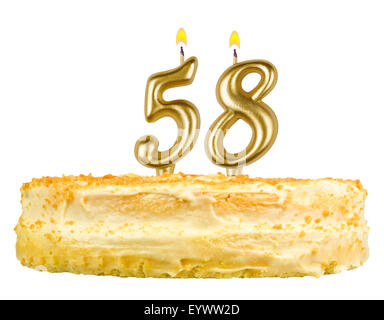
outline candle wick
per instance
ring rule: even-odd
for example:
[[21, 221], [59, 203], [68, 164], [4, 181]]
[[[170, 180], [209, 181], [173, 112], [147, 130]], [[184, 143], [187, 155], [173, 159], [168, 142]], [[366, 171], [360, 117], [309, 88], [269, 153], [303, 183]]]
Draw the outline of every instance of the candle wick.
[[238, 62], [238, 58], [236, 49], [234, 47], [233, 56], [233, 64], [236, 64]]
[[180, 48], [180, 64], [182, 65], [184, 62], [184, 51], [182, 45]]

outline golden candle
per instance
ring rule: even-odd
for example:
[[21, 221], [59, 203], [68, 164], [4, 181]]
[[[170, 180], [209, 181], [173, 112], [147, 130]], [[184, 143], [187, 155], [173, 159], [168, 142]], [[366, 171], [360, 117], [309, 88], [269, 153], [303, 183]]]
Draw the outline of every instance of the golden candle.
[[[180, 66], [170, 70], [154, 74], [150, 76], [147, 82], [145, 98], [145, 119], [149, 122], [155, 122], [160, 119], [167, 116], [174, 119], [178, 128], [178, 137], [170, 149], [163, 151], [158, 151], [159, 142], [156, 137], [149, 135], [143, 136], [136, 142], [135, 149], [135, 155], [138, 161], [143, 165], [147, 167], [156, 169], [156, 174], [161, 175], [166, 172], [173, 174], [176, 162], [190, 152], [194, 145], [197, 139], [200, 126], [200, 116], [197, 108], [190, 102], [186, 100], [178, 100], [168, 101], [164, 100], [163, 95], [165, 91], [171, 88], [188, 85], [192, 83], [194, 79], [198, 65], [198, 61], [196, 57], [191, 57], [184, 62], [184, 51], [181, 46], [180, 59]], [[177, 35], [177, 43], [182, 42], [186, 44], [186, 36], [184, 30], [180, 29]]]
[[[236, 175], [241, 174], [243, 167], [254, 162], [264, 155], [272, 146], [276, 138], [278, 130], [278, 123], [275, 114], [271, 108], [261, 100], [275, 87], [277, 79], [277, 70], [270, 62], [263, 60], [251, 60], [240, 62], [237, 61], [237, 53], [234, 49], [234, 64], [224, 71], [217, 83], [216, 90], [217, 99], [224, 111], [214, 122], [211, 126], [207, 134], [205, 142], [205, 146], [207, 154], [211, 161], [215, 164], [226, 168], [227, 175]], [[243, 151], [236, 153], [230, 153], [225, 149], [223, 144], [225, 135], [230, 128], [240, 119], [244, 120], [252, 128], [252, 137], [248, 145]], [[253, 73], [258, 73], [261, 78], [259, 82], [255, 88], [248, 92], [243, 89], [242, 82], [247, 75]], [[240, 46], [239, 38], [236, 32], [233, 32], [230, 39], [230, 45], [236, 44]]]

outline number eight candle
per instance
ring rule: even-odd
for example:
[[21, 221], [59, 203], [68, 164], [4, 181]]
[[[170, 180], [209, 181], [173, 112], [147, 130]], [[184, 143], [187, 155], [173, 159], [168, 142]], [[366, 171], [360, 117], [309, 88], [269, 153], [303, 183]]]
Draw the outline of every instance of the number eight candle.
[[[238, 62], [236, 49], [234, 49], [233, 65], [223, 72], [218, 81], [216, 89], [216, 94], [219, 104], [223, 107], [224, 111], [215, 121], [211, 126], [207, 134], [205, 144], [207, 155], [213, 163], [226, 168], [228, 175], [236, 175], [241, 174], [243, 167], [257, 160], [261, 157], [270, 149], [276, 138], [278, 130], [278, 123], [274, 111], [262, 100], [274, 87], [277, 80], [277, 70], [270, 62], [263, 60], [251, 60]], [[225, 149], [223, 144], [225, 135], [230, 128], [240, 119], [244, 120], [252, 129], [252, 137], [245, 150], [237, 153], [230, 153]], [[258, 73], [261, 78], [259, 82], [255, 88], [248, 92], [243, 89], [242, 85], [242, 81], [247, 75], [252, 73]], [[240, 42], [237, 32], [233, 32], [230, 38], [230, 46], [235, 44], [240, 48]]]

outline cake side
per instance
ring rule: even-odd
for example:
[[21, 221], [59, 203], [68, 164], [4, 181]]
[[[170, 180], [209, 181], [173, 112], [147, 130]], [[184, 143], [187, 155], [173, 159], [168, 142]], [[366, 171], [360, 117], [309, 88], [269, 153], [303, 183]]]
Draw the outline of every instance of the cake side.
[[362, 264], [368, 257], [367, 237], [368, 231], [363, 212], [366, 193], [358, 181], [329, 179], [309, 180], [283, 179], [253, 179], [243, 176], [233, 178], [221, 175], [203, 176], [171, 175], [163, 177], [129, 176], [95, 178], [87, 176], [39, 179], [23, 185], [22, 194], [23, 214], [16, 228], [17, 236], [17, 256], [24, 265], [55, 272], [69, 271], [80, 273], [167, 277], [296, 276], [310, 275], [318, 276], [356, 267]]

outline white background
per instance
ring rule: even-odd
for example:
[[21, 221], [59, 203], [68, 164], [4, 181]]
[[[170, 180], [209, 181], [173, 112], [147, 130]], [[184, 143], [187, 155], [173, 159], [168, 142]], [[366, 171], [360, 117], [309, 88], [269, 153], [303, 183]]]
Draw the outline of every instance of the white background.
[[[383, 192], [383, 139], [384, 5], [378, 1], [142, 1], [0, 1], [0, 128], [1, 153], [0, 212], [0, 298], [53, 298], [196, 299], [341, 298], [383, 298], [384, 239]], [[174, 41], [178, 27], [184, 27], [188, 37], [186, 57], [194, 55], [200, 60], [197, 75], [192, 85], [170, 91], [165, 97], [189, 99], [199, 108], [202, 119], [202, 131], [194, 150], [176, 166], [176, 171], [205, 174], [223, 171], [209, 162], [204, 152], [204, 136], [209, 126], [222, 111], [215, 98], [215, 86], [220, 75], [233, 61], [228, 42], [231, 31], [236, 28], [240, 36], [239, 60], [262, 58], [273, 62], [279, 71], [279, 80], [274, 90], [264, 99], [277, 115], [280, 124], [278, 139], [268, 154], [244, 171], [251, 176], [312, 178], [325, 177], [360, 179], [367, 190], [366, 215], [371, 229], [369, 239], [371, 255], [367, 263], [356, 270], [320, 278], [201, 280], [129, 279], [77, 275], [40, 273], [21, 266], [15, 256], [15, 234], [13, 230], [21, 213], [19, 188], [34, 177], [87, 173], [96, 175], [129, 173], [155, 174], [135, 161], [133, 150], [136, 139], [149, 132], [159, 138], [162, 149], [169, 147], [176, 137], [176, 126], [171, 119], [163, 119], [153, 124], [145, 123], [143, 107], [146, 78], [153, 73], [173, 68], [179, 64], [179, 53]], [[231, 151], [238, 151], [249, 142], [250, 128], [239, 123], [228, 134], [226, 144]], [[250, 89], [256, 78], [245, 83]]]

